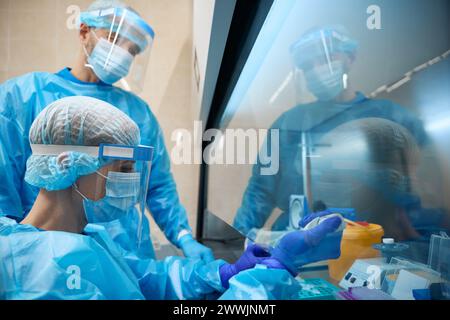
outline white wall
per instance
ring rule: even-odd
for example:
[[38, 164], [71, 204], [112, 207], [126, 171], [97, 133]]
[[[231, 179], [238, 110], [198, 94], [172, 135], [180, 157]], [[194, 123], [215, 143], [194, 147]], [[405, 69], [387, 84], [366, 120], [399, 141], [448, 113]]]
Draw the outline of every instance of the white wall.
[[[193, 66], [194, 70], [193, 93], [193, 102], [196, 116], [199, 117], [200, 112], [200, 108], [204, 90], [206, 73], [208, 58], [214, 11], [216, 0], [194, 0], [193, 3], [193, 52]], [[195, 55], [197, 56], [196, 65], [195, 64]], [[196, 81], [198, 81], [198, 86], [196, 82]]]

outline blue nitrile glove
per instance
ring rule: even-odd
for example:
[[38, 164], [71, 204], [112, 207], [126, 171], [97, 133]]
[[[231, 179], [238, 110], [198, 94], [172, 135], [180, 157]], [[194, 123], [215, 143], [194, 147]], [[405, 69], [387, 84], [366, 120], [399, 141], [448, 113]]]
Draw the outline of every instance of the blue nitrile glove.
[[224, 288], [229, 288], [229, 279], [240, 272], [244, 270], [251, 269], [257, 264], [263, 264], [262, 262], [270, 256], [269, 251], [262, 247], [258, 245], [254, 244], [250, 244], [246, 249], [240, 258], [233, 264], [225, 264], [220, 267], [219, 271], [222, 284]]
[[310, 222], [319, 217], [322, 217], [333, 214], [334, 212], [327, 209], [327, 210], [312, 213], [307, 215], [302, 218], [299, 224], [300, 227], [303, 228], [307, 226]]
[[185, 257], [203, 260], [206, 263], [214, 261], [214, 257], [211, 249], [199, 243], [189, 234], [182, 236], [179, 242], [179, 246], [185, 256]]
[[[342, 220], [340, 217], [335, 216], [325, 220], [315, 227], [308, 230], [296, 231], [291, 232], [284, 236], [275, 248], [271, 251], [271, 259], [275, 259], [285, 266], [288, 271], [294, 276], [296, 276], [300, 267], [307, 264], [323, 260], [339, 258], [340, 254], [340, 247], [342, 236], [342, 231], [334, 232], [341, 226]], [[323, 213], [318, 213], [305, 218], [301, 225], [305, 226], [316, 217], [327, 215]]]

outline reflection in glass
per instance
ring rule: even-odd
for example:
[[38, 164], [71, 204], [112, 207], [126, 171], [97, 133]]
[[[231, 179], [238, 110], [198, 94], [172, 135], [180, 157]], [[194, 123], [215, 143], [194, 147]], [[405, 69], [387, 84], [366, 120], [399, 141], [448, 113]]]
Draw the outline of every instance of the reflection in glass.
[[[427, 263], [431, 235], [450, 231], [450, 152], [448, 146], [450, 125], [450, 78], [448, 1], [435, 0], [434, 5], [418, 0], [392, 2], [382, 1], [383, 24], [380, 30], [369, 30], [357, 12], [365, 13], [371, 1], [342, 0], [338, 2], [327, 0], [276, 1], [248, 60], [223, 117], [221, 129], [252, 128], [266, 128], [279, 130], [279, 139], [273, 141], [269, 133], [264, 140], [269, 151], [274, 143], [279, 146], [279, 171], [273, 175], [261, 175], [262, 160], [251, 166], [210, 167], [208, 209], [250, 239], [259, 243], [273, 245], [287, 232], [299, 228], [299, 221], [308, 213], [328, 210], [340, 213], [349, 220], [367, 222], [368, 229], [374, 230], [372, 240], [349, 239], [358, 233], [356, 227], [348, 224], [344, 234], [346, 249], [341, 246], [342, 256], [348, 260], [339, 271], [346, 272], [355, 260], [375, 257], [383, 253], [373, 248], [384, 237], [404, 244], [398, 254], [417, 262]], [[295, 199], [307, 200], [304, 209]], [[330, 276], [333, 263], [329, 263]]]
[[[272, 231], [289, 231], [289, 199], [294, 195], [306, 195], [313, 211], [322, 210], [328, 207], [337, 208], [354, 208], [358, 214], [358, 218], [374, 222], [381, 219], [369, 220], [374, 217], [367, 214], [365, 209], [361, 211], [352, 200], [353, 188], [360, 188], [341, 177], [351, 171], [350, 175], [364, 175], [367, 183], [374, 184], [385, 193], [389, 193], [393, 201], [421, 201], [409, 193], [407, 199], [404, 193], [398, 195], [392, 192], [390, 188], [399, 188], [410, 193], [409, 173], [412, 169], [400, 167], [409, 166], [408, 161], [414, 162], [417, 156], [409, 156], [418, 148], [428, 141], [422, 123], [405, 109], [388, 100], [369, 99], [360, 92], [353, 89], [350, 72], [356, 57], [357, 41], [351, 38], [343, 26], [328, 26], [309, 30], [295, 43], [290, 47], [295, 65], [295, 74], [303, 74], [307, 87], [316, 98], [314, 102], [300, 105], [286, 112], [272, 125], [272, 129], [280, 129], [280, 141], [268, 141], [268, 143], [280, 143], [280, 170], [275, 176], [261, 176], [258, 163], [254, 169], [242, 202], [234, 221], [234, 226], [245, 234], [263, 228], [274, 208], [279, 208], [283, 211], [271, 227]], [[373, 120], [368, 124], [363, 121], [349, 131], [355, 135], [345, 136], [337, 135], [338, 139], [331, 141], [324, 136], [335, 137], [334, 131], [358, 119], [373, 119], [385, 119], [384, 123]], [[382, 156], [390, 160], [380, 160], [374, 168], [358, 171], [360, 166], [367, 166], [367, 162], [377, 162], [375, 156]], [[406, 142], [414, 148], [397, 153], [399, 146]], [[323, 178], [320, 170], [328, 169], [329, 177]], [[328, 166], [334, 156], [335, 167]], [[373, 139], [362, 139], [363, 136], [372, 137], [373, 133]], [[383, 148], [379, 148], [380, 141], [384, 141]], [[317, 168], [315, 172], [311, 172], [311, 166]], [[313, 194], [311, 188], [313, 184], [316, 189]], [[400, 145], [390, 146], [392, 142]], [[358, 202], [365, 202], [362, 197]], [[396, 162], [392, 167], [387, 165]], [[326, 161], [328, 165], [320, 165]], [[403, 205], [411, 207], [411, 203]], [[250, 233], [251, 239], [256, 237]]]

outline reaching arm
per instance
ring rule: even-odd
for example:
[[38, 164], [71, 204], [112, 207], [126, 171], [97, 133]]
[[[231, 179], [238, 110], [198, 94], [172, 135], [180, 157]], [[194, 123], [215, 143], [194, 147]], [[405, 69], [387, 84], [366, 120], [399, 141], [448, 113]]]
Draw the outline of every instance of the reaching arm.
[[28, 141], [24, 136], [23, 132], [15, 122], [0, 114], [0, 181], [3, 181], [0, 185], [0, 216], [13, 216], [20, 219], [31, 209], [35, 196], [35, 192], [31, 186], [25, 183], [23, 178], [26, 168], [26, 161], [30, 153]]
[[[234, 227], [245, 234], [247, 234], [253, 229], [258, 229], [262, 228], [276, 206], [274, 195], [277, 193], [277, 186], [278, 176], [276, 171], [270, 174], [263, 174], [265, 165], [262, 162], [262, 156], [260, 152], [257, 162], [254, 166], [252, 172], [252, 176], [249, 181], [248, 185], [244, 194], [241, 206], [238, 210], [233, 223]], [[273, 150], [272, 146], [277, 144], [275, 149], [279, 151], [279, 141], [272, 141], [270, 130], [265, 142], [266, 150]], [[276, 128], [278, 124], [274, 124], [272, 128]], [[279, 161], [279, 154], [276, 160]]]
[[166, 236], [174, 245], [179, 246], [179, 241], [184, 235], [192, 233], [189, 226], [185, 208], [180, 203], [175, 182], [170, 169], [170, 160], [164, 142], [162, 131], [155, 119], [153, 123], [148, 124], [152, 128], [149, 139], [149, 144], [155, 148], [153, 157], [147, 202], [148, 207], [157, 224], [164, 232]]

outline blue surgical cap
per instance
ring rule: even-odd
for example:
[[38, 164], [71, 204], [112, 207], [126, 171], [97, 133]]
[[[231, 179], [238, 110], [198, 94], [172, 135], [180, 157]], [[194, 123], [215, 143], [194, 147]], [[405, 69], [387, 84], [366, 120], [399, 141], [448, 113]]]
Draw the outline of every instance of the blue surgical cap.
[[[48, 145], [98, 146], [102, 144], [116, 144], [130, 146], [137, 146], [140, 141], [140, 132], [135, 122], [120, 110], [106, 102], [90, 97], [75, 96], [61, 99], [54, 102], [48, 106], [40, 113], [31, 126], [29, 137], [30, 144]], [[25, 175], [25, 181], [31, 185], [51, 191], [66, 189], [75, 183], [79, 177], [91, 174], [107, 164], [107, 160], [84, 153], [76, 152], [66, 152], [56, 156], [32, 154], [27, 163], [27, 169]]]
[[356, 53], [358, 45], [356, 40], [352, 39], [345, 27], [338, 25], [332, 25], [334, 26], [316, 27], [305, 32], [290, 48], [291, 53], [297, 66], [301, 66], [305, 62], [317, 58], [322, 58], [327, 54], [331, 54], [339, 52], [353, 55]]
[[[92, 3], [88, 8], [88, 9], [80, 14], [80, 23], [83, 23], [91, 27], [110, 30], [113, 32], [119, 32], [120, 35], [135, 43], [139, 47], [141, 52], [145, 50], [149, 44], [150, 39], [153, 39], [155, 34], [153, 30], [142, 18], [136, 11], [121, 1], [117, 0], [99, 0]], [[119, 29], [121, 19], [119, 18], [125, 13], [125, 24]], [[112, 26], [113, 21], [112, 17], [116, 16], [116, 20]]]

